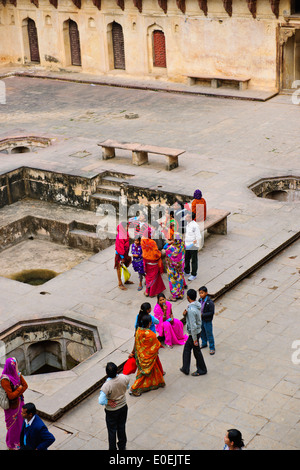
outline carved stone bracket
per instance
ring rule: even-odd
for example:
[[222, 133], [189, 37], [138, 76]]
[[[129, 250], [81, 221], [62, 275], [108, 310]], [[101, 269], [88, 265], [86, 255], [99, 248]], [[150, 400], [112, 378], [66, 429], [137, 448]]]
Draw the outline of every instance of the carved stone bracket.
[[33, 3], [38, 9], [39, 5], [39, 0], [31, 0], [32, 5]]
[[177, 7], [185, 14], [186, 10], [186, 1], [184, 0], [176, 0]]
[[17, 0], [10, 0], [10, 4], [14, 5], [16, 8], [17, 4]]
[[164, 12], [166, 15], [167, 11], [167, 0], [158, 0], [158, 3], [160, 7]]
[[280, 0], [270, 0], [271, 8], [273, 13], [276, 17], [277, 19], [279, 16], [279, 6]]
[[50, 4], [52, 4], [57, 10], [58, 4], [58, 0], [49, 0]]
[[227, 13], [231, 18], [232, 14], [232, 0], [223, 0], [223, 2], [224, 8]]
[[142, 10], [142, 0], [133, 0], [133, 2], [134, 6], [138, 9], [141, 14]]
[[95, 7], [99, 10], [101, 10], [101, 0], [92, 0], [93, 3]]
[[208, 10], [207, 4], [207, 0], [198, 0], [198, 3], [200, 8], [203, 12], [205, 15], [206, 16], [207, 16]]
[[279, 33], [279, 42], [281, 46], [285, 44], [289, 38], [295, 35], [296, 29], [294, 28], [280, 28]]
[[257, 2], [257, 0], [247, 0], [247, 2], [248, 8], [251, 13], [254, 19], [255, 17], [256, 19]]
[[124, 12], [125, 4], [124, 0], [117, 0], [117, 4]]

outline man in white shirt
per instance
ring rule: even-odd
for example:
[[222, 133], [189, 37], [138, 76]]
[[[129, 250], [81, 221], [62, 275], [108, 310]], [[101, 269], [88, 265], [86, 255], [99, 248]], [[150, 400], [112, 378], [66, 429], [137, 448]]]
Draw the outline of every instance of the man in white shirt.
[[[127, 440], [126, 433], [126, 424], [128, 408], [126, 401], [126, 392], [129, 387], [129, 378], [127, 375], [117, 374], [117, 367], [113, 362], [109, 362], [106, 367], [107, 379], [101, 388], [98, 400], [99, 404], [105, 406], [106, 422], [108, 432], [109, 450], [117, 450], [117, 445], [119, 450], [126, 450], [126, 444]], [[118, 436], [118, 444], [116, 441]]]
[[190, 274], [190, 266], [191, 268], [191, 274], [188, 279], [190, 281], [196, 279], [198, 267], [198, 250], [200, 249], [202, 242], [202, 238], [199, 226], [195, 220], [194, 221], [195, 217], [192, 212], [188, 212], [185, 217], [187, 224], [186, 223], [185, 234], [185, 274], [188, 275]]

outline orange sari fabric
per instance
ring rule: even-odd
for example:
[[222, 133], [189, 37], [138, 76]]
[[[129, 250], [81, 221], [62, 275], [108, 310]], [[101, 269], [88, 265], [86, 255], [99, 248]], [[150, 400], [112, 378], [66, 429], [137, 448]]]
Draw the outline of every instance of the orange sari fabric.
[[147, 328], [138, 328], [135, 337], [135, 357], [138, 370], [135, 382], [134, 383], [131, 388], [135, 391], [144, 392], [166, 386], [165, 385], [161, 365], [159, 360], [158, 353], [161, 344], [158, 340], [154, 332]]
[[163, 272], [163, 266], [161, 258], [161, 253], [159, 250], [155, 241], [149, 238], [142, 238], [141, 241], [142, 252], [143, 258], [145, 261], [152, 262], [158, 262], [158, 267], [159, 265], [160, 272]]

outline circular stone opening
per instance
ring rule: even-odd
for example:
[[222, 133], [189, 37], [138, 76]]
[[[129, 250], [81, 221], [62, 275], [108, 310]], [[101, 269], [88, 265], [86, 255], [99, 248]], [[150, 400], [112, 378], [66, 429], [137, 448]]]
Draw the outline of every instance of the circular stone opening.
[[96, 352], [101, 349], [101, 345], [97, 329], [95, 326], [83, 323], [64, 317], [57, 317], [44, 320], [34, 320], [18, 324], [6, 331], [0, 334], [0, 339], [4, 347], [1, 351], [0, 363], [2, 368], [7, 357], [15, 357], [18, 362], [19, 369], [23, 375], [32, 375], [50, 373], [71, 370]]
[[256, 182], [249, 186], [249, 189], [251, 189], [257, 197], [278, 201], [290, 203], [300, 202], [300, 177], [289, 176], [277, 177], [266, 179], [262, 179]]
[[54, 271], [45, 269], [34, 269], [30, 270], [24, 270], [20, 272], [13, 274], [9, 276], [10, 279], [35, 286], [41, 285], [52, 279], [58, 275], [59, 274]]
[[51, 143], [51, 139], [44, 137], [36, 136], [32, 136], [25, 136], [6, 138], [0, 140], [0, 153], [5, 154], [12, 154], [27, 153], [35, 150], [39, 148], [43, 148], [48, 147]]

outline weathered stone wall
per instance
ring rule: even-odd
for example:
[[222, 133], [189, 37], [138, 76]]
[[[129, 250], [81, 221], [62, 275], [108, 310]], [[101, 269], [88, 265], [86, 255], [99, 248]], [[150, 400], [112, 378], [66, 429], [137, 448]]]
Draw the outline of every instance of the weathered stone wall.
[[[116, 0], [102, 0], [100, 11], [91, 0], [82, 0], [80, 9], [70, 0], [58, 0], [58, 9], [54, 8], [48, 0], [39, 0], [39, 8], [28, 0], [18, 0], [16, 8], [12, 4], [0, 5], [0, 63], [29, 63], [25, 21], [28, 17], [34, 20], [37, 28], [41, 65], [54, 70], [69, 69], [96, 74], [118, 74], [143, 78], [161, 78], [172, 81], [186, 82], [186, 75], [190, 73], [240, 75], [251, 77], [250, 87], [275, 87], [278, 83], [278, 26], [285, 23], [283, 12], [290, 12], [289, 0], [280, 0], [278, 17], [269, 0], [248, 3], [256, 6], [256, 11], [251, 13], [246, 0], [232, 0], [232, 14], [228, 2], [220, 0], [207, 0], [207, 14], [200, 9], [198, 0], [189, 0], [185, 2], [185, 14], [180, 10], [176, 0], [168, 0], [166, 13], [159, 5], [157, 0], [143, 0], [141, 13], [134, 5], [133, 0], [125, 0], [123, 11], [117, 4]], [[126, 70], [114, 70], [112, 53], [111, 25], [114, 20], [122, 26], [124, 37]], [[70, 19], [76, 22], [79, 30], [82, 66], [71, 66], [68, 39], [65, 24]], [[167, 67], [153, 67], [152, 35], [155, 28], [165, 33]]]

